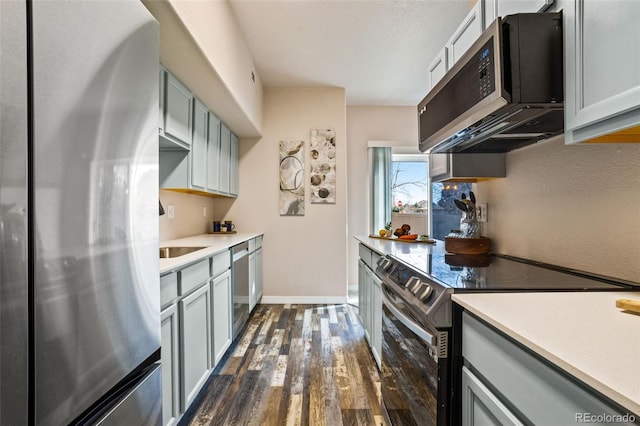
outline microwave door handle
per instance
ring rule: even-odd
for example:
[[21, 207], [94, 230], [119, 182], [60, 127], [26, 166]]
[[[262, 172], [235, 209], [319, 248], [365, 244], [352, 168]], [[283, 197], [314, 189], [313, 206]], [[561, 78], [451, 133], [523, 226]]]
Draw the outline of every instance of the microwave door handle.
[[395, 317], [404, 325], [410, 330], [424, 341], [434, 349], [436, 345], [436, 337], [429, 333], [400, 311], [389, 298], [387, 295], [387, 290], [383, 289], [382, 296], [383, 302]]

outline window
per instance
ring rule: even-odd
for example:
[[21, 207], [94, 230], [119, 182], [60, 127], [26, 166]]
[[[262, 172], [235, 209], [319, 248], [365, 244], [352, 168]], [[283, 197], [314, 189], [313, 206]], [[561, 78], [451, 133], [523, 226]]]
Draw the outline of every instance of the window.
[[[461, 213], [457, 208], [453, 200], [462, 198], [462, 193], [468, 194], [472, 189], [472, 183], [430, 183], [429, 178], [428, 156], [421, 154], [391, 154], [391, 147], [370, 147], [371, 195], [371, 233], [376, 234], [391, 219], [391, 231], [399, 228], [404, 224], [410, 225], [412, 234], [430, 234], [431, 238], [442, 240], [451, 230], [460, 228]], [[431, 220], [431, 229], [428, 225]]]
[[392, 157], [390, 182], [391, 188], [391, 204], [392, 212], [391, 216], [392, 230], [400, 227], [404, 224], [410, 225], [411, 233], [422, 234], [428, 234], [429, 189], [428, 182], [428, 168], [427, 155], [396, 155]]

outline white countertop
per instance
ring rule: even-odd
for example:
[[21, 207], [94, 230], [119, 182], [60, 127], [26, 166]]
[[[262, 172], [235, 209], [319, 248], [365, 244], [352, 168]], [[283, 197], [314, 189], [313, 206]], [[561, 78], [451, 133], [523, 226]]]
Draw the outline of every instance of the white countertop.
[[640, 315], [616, 308], [615, 301], [622, 298], [640, 300], [640, 292], [579, 292], [555, 293], [481, 293], [453, 294], [453, 300], [488, 323], [630, 411], [640, 417]]
[[371, 249], [382, 255], [419, 254], [428, 253], [437, 250], [444, 252], [444, 241], [437, 241], [434, 243], [424, 243], [404, 242], [398, 241], [395, 237], [391, 238], [374, 238], [367, 236], [354, 236], [354, 238], [364, 244]]
[[226, 235], [222, 234], [205, 234], [171, 240], [163, 241], [160, 243], [160, 247], [166, 247], [170, 246], [175, 247], [207, 247], [203, 249], [181, 256], [173, 258], [160, 258], [160, 274], [180, 268], [188, 264], [221, 251], [226, 250], [235, 245], [249, 240], [258, 236], [263, 235], [263, 233], [249, 232], [238, 232], [240, 233]]

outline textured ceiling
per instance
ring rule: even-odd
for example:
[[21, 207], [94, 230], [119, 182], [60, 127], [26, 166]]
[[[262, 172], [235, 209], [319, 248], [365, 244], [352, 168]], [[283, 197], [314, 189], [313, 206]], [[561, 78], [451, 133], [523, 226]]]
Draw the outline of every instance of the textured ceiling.
[[470, 9], [470, 0], [229, 0], [249, 47], [264, 86], [295, 87], [335, 86], [346, 88], [347, 105], [417, 105], [427, 92], [427, 67]]

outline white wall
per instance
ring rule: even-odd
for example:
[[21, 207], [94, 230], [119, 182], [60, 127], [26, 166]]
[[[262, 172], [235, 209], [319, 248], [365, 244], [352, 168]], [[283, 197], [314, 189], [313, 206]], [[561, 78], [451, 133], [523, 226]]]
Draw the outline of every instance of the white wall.
[[[262, 120], [262, 102], [263, 90], [262, 83], [253, 63], [252, 57], [228, 1], [141, 0], [160, 24], [160, 62], [189, 88], [196, 96], [237, 134], [243, 137], [257, 137], [261, 134]], [[255, 84], [251, 79], [251, 71], [255, 76]]]
[[[239, 231], [264, 231], [264, 302], [342, 302], [346, 301], [347, 275], [347, 146], [345, 112], [345, 90], [340, 88], [266, 88], [264, 94], [263, 138], [256, 140], [240, 140], [239, 198], [234, 201], [220, 199], [215, 202], [215, 217], [222, 219], [229, 219], [235, 222]], [[310, 130], [315, 128], [330, 128], [336, 130], [336, 170], [337, 174], [336, 205], [315, 205], [309, 203], [308, 183], [304, 217], [279, 216], [279, 141], [284, 140], [306, 140], [305, 158], [308, 165]], [[304, 179], [309, 180], [308, 170]]]
[[604, 145], [564, 145], [561, 136], [507, 154], [507, 178], [475, 184], [478, 202], [487, 202], [489, 216], [484, 232], [493, 239], [494, 251], [609, 276], [640, 282], [640, 144]]
[[[160, 216], [159, 222], [160, 230], [159, 235], [161, 243], [168, 240], [202, 234], [210, 231], [211, 224], [214, 219], [214, 208], [215, 198], [190, 194], [176, 192], [165, 190], [160, 190], [160, 200], [166, 212], [170, 205], [174, 207], [175, 217], [171, 220], [167, 214]], [[206, 208], [206, 216], [203, 216], [203, 208]]]
[[418, 132], [417, 111], [416, 107], [387, 107], [351, 106], [347, 108], [348, 172], [348, 252], [349, 256], [348, 273], [349, 285], [357, 285], [357, 277], [358, 243], [353, 237], [357, 235], [369, 235], [369, 166], [368, 141], [390, 141], [399, 146], [416, 147], [417, 153], [418, 139]]

